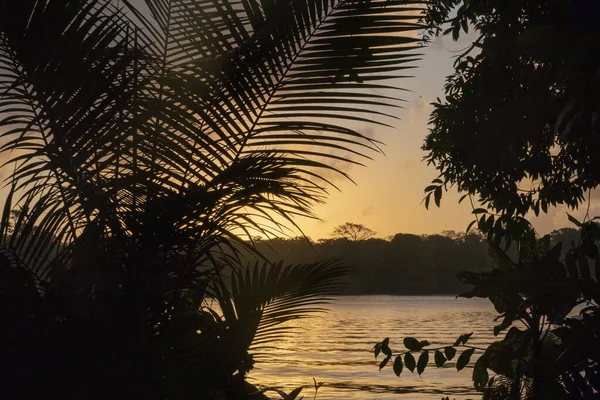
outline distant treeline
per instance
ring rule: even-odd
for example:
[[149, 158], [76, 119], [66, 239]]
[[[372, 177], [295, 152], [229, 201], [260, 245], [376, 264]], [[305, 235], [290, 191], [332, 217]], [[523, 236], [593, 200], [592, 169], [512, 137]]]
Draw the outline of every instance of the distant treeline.
[[[477, 233], [466, 234], [448, 231], [441, 234], [427, 235], [398, 234], [387, 239], [372, 238], [367, 240], [353, 241], [346, 239], [331, 239], [309, 242], [306, 238], [278, 239], [257, 242], [258, 250], [272, 261], [281, 260], [288, 264], [297, 264], [332, 258], [338, 258], [354, 268], [353, 274], [348, 277], [346, 294], [397, 294], [401, 295], [432, 294], [457, 294], [470, 288], [457, 280], [456, 275], [460, 270], [483, 271], [492, 269], [493, 261], [488, 251], [488, 245], [484, 237]], [[566, 228], [551, 233], [551, 242], [564, 241], [563, 252], [578, 236], [577, 230]]]

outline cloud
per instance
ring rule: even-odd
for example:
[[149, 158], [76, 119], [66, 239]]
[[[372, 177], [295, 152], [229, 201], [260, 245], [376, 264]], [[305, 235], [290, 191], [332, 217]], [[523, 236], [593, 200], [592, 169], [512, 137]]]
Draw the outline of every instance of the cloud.
[[366, 217], [370, 215], [374, 211], [374, 207], [372, 206], [370, 206], [362, 210], [361, 215], [364, 217]]
[[414, 122], [416, 119], [429, 114], [431, 107], [428, 100], [422, 96], [420, 96], [412, 102], [412, 105], [409, 111], [409, 116], [411, 121]]

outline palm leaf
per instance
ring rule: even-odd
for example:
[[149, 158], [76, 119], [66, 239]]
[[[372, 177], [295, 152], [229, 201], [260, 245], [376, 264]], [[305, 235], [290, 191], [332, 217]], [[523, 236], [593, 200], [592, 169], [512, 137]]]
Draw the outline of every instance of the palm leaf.
[[236, 1], [146, 0], [146, 10], [123, 1], [124, 8], [116, 8], [110, 0], [43, 1], [25, 0], [10, 14], [0, 15], [0, 126], [3, 142], [0, 152], [10, 156], [4, 168], [13, 168], [6, 210], [23, 209], [13, 234], [5, 235], [6, 246], [41, 279], [49, 279], [53, 265], [71, 266], [75, 252], [87, 239], [78, 239], [93, 226], [108, 253], [114, 247], [130, 253], [128, 269], [152, 266], [169, 282], [164, 291], [175, 300], [199, 270], [203, 274], [247, 244], [243, 239], [258, 233], [265, 236], [281, 235], [297, 215], [313, 217], [312, 205], [325, 199], [328, 181], [323, 174], [325, 169], [348, 176], [330, 161], [362, 164], [381, 144], [360, 132], [357, 123], [390, 124], [399, 101], [383, 82], [414, 61], [415, 38], [403, 35], [416, 28], [413, 1], [354, 1], [296, 0], [288, 2], [244, 0]]
[[231, 292], [222, 286], [217, 298], [229, 327], [229, 340], [241, 349], [246, 350], [251, 349], [257, 350], [275, 340], [294, 330], [284, 324], [289, 321], [307, 317], [314, 313], [324, 311], [324, 306], [331, 301], [330, 296], [340, 293], [342, 288], [341, 278], [349, 272], [349, 268], [334, 260], [284, 267], [282, 263], [257, 265], [241, 271], [233, 269], [231, 283]]
[[108, 192], [102, 190], [108, 172], [114, 169], [112, 165], [125, 137], [122, 117], [130, 114], [130, 103], [135, 92], [136, 80], [131, 71], [136, 57], [134, 40], [124, 15], [111, 5], [111, 1], [49, 1], [24, 1], [0, 17], [0, 68], [3, 72], [0, 78], [0, 127], [3, 144], [0, 151], [9, 156], [4, 165], [14, 170], [10, 176], [11, 184], [6, 209], [22, 209], [14, 234], [4, 236], [11, 250], [23, 257], [30, 269], [41, 273], [52, 257], [76, 239], [90, 221], [110, 210]]
[[[153, 47], [155, 63], [152, 71], [165, 71], [148, 80], [150, 87], [145, 98], [154, 110], [168, 110], [168, 115], [151, 113], [152, 120], [144, 125], [145, 137], [152, 138], [150, 167], [160, 175], [161, 184], [181, 192], [194, 182], [204, 185], [244, 157], [276, 157], [319, 183], [312, 187], [314, 193], [326, 183], [319, 170], [330, 169], [331, 160], [362, 164], [361, 159], [368, 159], [368, 152], [379, 151], [378, 142], [357, 131], [356, 123], [373, 123], [387, 126], [394, 120], [393, 111], [399, 101], [385, 92], [394, 88], [376, 82], [399, 76], [395, 74], [417, 58], [409, 51], [415, 48], [416, 39], [404, 34], [420, 27], [415, 23], [417, 7], [407, 1], [299, 1], [285, 2], [244, 0], [240, 2], [160, 0], [147, 0], [148, 17], [126, 2], [139, 21], [160, 45]], [[285, 216], [292, 212], [267, 201], [262, 205], [270, 208], [270, 212]], [[156, 158], [164, 161], [159, 170], [155, 165]]]
[[[0, 0], [0, 6], [12, 12], [0, 13], [0, 147], [8, 192], [0, 225], [1, 272], [35, 284], [42, 302], [67, 301], [69, 318], [113, 339], [95, 338], [112, 351], [122, 328], [137, 338], [130, 354], [159, 354], [193, 368], [180, 370], [190, 388], [216, 365], [201, 358], [208, 353], [219, 365], [219, 379], [228, 379], [240, 366], [251, 346], [256, 350], [289, 330], [283, 323], [322, 310], [329, 296], [336, 293], [346, 268], [333, 261], [285, 268], [280, 264], [258, 266], [239, 272], [244, 250], [256, 251], [244, 238], [281, 235], [298, 215], [313, 217], [312, 207], [327, 195], [325, 170], [348, 177], [338, 162], [361, 164], [381, 148], [378, 141], [362, 133], [361, 124], [391, 126], [400, 103], [390, 81], [415, 60], [416, 39], [405, 34], [417, 28], [414, 2], [395, 0], [354, 1], [350, 0], [145, 0], [145, 7], [109, 0]], [[169, 330], [186, 294], [200, 287], [204, 297], [209, 282], [221, 303], [227, 322], [213, 321], [219, 334], [200, 335], [186, 328]], [[66, 325], [56, 332], [72, 334], [78, 343], [67, 348], [100, 350], [93, 356], [103, 361], [104, 351]], [[220, 283], [223, 262], [234, 266], [231, 290]], [[152, 369], [143, 361], [124, 361], [124, 374]], [[172, 354], [181, 334], [188, 341], [179, 355]], [[12, 210], [21, 211], [16, 219], [10, 220]], [[205, 374], [192, 376], [198, 365]], [[212, 348], [216, 339], [225, 345]], [[229, 352], [223, 359], [217, 351]]]
[[[284, 164], [294, 172], [285, 189], [263, 185], [262, 193], [244, 207], [228, 207], [227, 228], [239, 233], [254, 231], [265, 233], [296, 215], [310, 215], [311, 204], [324, 198], [323, 185], [328, 183], [319, 170], [343, 171], [329, 165], [331, 160], [361, 164], [380, 144], [356, 130], [356, 122], [388, 125], [398, 100], [384, 92], [391, 87], [375, 83], [388, 78], [416, 58], [410, 54], [416, 40], [402, 35], [417, 28], [411, 1], [299, 1], [285, 2], [244, 0], [239, 2], [164, 0], [148, 0], [146, 12], [124, 1], [128, 13], [113, 7], [110, 1], [43, 2], [23, 1], [16, 16], [4, 17], [1, 46], [3, 101], [4, 152], [17, 152], [8, 165], [16, 164], [14, 206], [34, 210], [36, 224], [59, 233], [61, 242], [72, 242], [82, 227], [102, 214], [111, 231], [132, 232], [129, 221], [142, 221], [134, 215], [156, 208], [152, 201], [174, 196], [199, 198], [193, 194], [200, 186], [206, 193], [224, 179], [219, 178], [263, 158], [278, 166]], [[193, 218], [198, 206], [189, 205], [187, 224], [203, 224], [203, 219]], [[248, 215], [263, 215], [263, 222], [249, 222]]]

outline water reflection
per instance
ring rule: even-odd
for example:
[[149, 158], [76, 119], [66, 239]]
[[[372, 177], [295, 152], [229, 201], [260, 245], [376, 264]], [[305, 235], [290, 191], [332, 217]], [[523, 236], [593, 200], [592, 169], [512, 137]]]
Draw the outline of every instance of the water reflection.
[[268, 358], [260, 358], [249, 378], [265, 385], [288, 389], [303, 385], [312, 385], [312, 378], [325, 382], [325, 386], [320, 389], [318, 399], [425, 399], [438, 400], [443, 396], [464, 400], [478, 397], [472, 388], [470, 367], [457, 374], [454, 360], [439, 369], [430, 366], [421, 378], [406, 371], [399, 380], [389, 368], [379, 373], [371, 350], [374, 343], [390, 336], [390, 348], [402, 349], [402, 338], [410, 336], [429, 340], [433, 346], [451, 345], [461, 333], [474, 332], [470, 343], [479, 347], [485, 347], [494, 340], [492, 330], [495, 314], [489, 301], [478, 299], [468, 300], [445, 296], [351, 296], [338, 298], [328, 314], [322, 317], [292, 322], [303, 328], [300, 333], [277, 344], [270, 352]]

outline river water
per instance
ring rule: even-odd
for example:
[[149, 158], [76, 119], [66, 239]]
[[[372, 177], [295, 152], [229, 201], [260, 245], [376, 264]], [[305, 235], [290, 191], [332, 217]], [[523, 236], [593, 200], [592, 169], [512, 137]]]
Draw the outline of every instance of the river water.
[[[390, 346], [394, 351], [403, 349], [402, 338], [410, 336], [429, 341], [432, 347], [451, 345], [460, 334], [474, 332], [469, 344], [485, 347], [495, 339], [492, 333], [495, 313], [490, 302], [480, 299], [456, 299], [452, 296], [379, 296], [350, 296], [336, 298], [336, 302], [328, 307], [331, 311], [319, 317], [296, 321], [292, 323], [300, 328], [297, 334], [275, 343], [267, 358], [259, 358], [248, 379], [254, 384], [279, 388], [288, 391], [300, 385], [312, 385], [313, 379], [324, 383], [318, 393], [317, 400], [338, 399], [368, 399], [377, 400], [396, 399], [439, 400], [444, 396], [459, 400], [482, 398], [473, 389], [471, 378], [471, 365], [460, 372], [456, 371], [455, 362], [459, 355], [439, 369], [435, 368], [432, 353], [429, 365], [421, 377], [411, 373], [405, 368], [399, 379], [394, 375], [390, 365], [379, 372], [377, 367], [383, 356], [376, 362], [371, 349], [374, 344], [386, 337], [390, 337]], [[314, 389], [305, 388], [302, 393], [306, 399], [313, 399]]]

